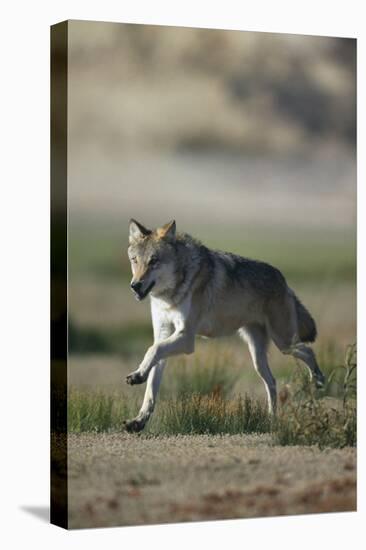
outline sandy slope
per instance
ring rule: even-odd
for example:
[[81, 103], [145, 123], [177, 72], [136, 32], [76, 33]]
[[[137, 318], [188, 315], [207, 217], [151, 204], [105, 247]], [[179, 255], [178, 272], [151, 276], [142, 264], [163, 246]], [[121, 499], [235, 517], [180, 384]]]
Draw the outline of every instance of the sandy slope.
[[70, 435], [69, 440], [69, 511], [71, 528], [160, 523], [228, 518], [242, 518], [279, 515], [356, 510], [356, 449], [330, 449], [322, 451], [316, 448], [272, 446], [268, 436], [186, 436], [159, 438], [121, 434], [108, 435]]

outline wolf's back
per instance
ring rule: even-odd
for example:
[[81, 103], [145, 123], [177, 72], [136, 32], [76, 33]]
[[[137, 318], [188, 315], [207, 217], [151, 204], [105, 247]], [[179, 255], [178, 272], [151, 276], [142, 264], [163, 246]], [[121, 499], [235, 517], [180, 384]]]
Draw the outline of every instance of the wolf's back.
[[313, 318], [309, 312], [294, 293], [293, 293], [298, 321], [299, 335], [301, 342], [314, 342], [317, 336], [317, 329], [316, 324]]

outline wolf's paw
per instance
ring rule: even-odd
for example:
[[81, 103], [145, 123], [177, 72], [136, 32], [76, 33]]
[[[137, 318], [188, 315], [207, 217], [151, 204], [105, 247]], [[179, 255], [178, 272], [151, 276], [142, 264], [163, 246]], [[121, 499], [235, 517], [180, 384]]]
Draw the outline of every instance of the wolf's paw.
[[321, 372], [317, 374], [315, 378], [315, 385], [317, 389], [323, 389], [325, 385], [326, 380], [324, 375]]
[[141, 384], [145, 382], [147, 378], [148, 377], [143, 375], [138, 371], [137, 371], [130, 373], [126, 378], [126, 383], [130, 385], [132, 385]]
[[137, 433], [143, 430], [145, 423], [142, 421], [137, 419], [133, 419], [131, 420], [127, 420], [123, 422], [123, 425], [125, 429], [128, 433]]

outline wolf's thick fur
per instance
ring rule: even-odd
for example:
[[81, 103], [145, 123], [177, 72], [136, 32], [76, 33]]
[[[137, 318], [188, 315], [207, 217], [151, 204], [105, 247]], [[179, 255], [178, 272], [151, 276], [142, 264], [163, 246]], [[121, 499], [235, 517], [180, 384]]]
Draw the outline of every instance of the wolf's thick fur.
[[130, 221], [130, 245], [128, 251], [133, 274], [131, 287], [140, 301], [150, 293], [152, 318], [154, 333], [154, 343], [147, 351], [140, 367], [126, 378], [130, 385], [147, 382], [144, 401], [137, 417], [125, 423], [128, 431], [141, 431], [152, 413], [166, 360], [171, 355], [193, 353], [196, 335], [207, 337], [217, 337], [238, 332], [248, 344], [254, 366], [265, 384], [270, 412], [274, 412], [276, 405], [276, 383], [267, 363], [267, 350], [270, 338], [283, 353], [290, 354], [304, 362], [318, 385], [323, 384], [324, 378], [317, 364], [314, 352], [305, 343], [314, 341], [316, 337], [316, 325], [311, 315], [290, 288], [281, 272], [269, 264], [225, 252], [211, 250], [189, 235], [176, 233], [175, 221], [155, 230], [149, 230], [134, 220]]
[[301, 342], [315, 342], [317, 335], [317, 330], [315, 322], [313, 318], [309, 312], [295, 294], [294, 295], [295, 305], [296, 309], [298, 324], [298, 329], [299, 335]]

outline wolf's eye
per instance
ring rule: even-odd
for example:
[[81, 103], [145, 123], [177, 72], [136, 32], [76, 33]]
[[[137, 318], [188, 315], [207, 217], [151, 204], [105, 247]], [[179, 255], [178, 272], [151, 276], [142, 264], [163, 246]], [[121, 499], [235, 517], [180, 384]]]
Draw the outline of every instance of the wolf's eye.
[[158, 263], [158, 259], [156, 258], [151, 258], [149, 262], [149, 266], [152, 267], [156, 266]]
[[130, 260], [132, 263], [136, 263], [137, 259], [136, 257], [131, 257]]

